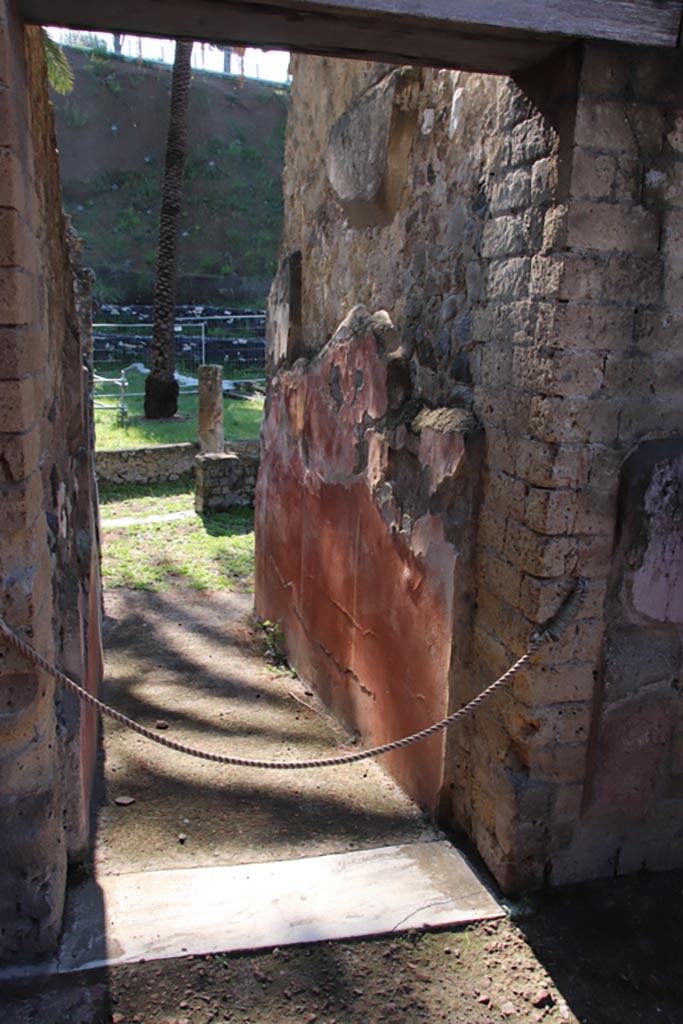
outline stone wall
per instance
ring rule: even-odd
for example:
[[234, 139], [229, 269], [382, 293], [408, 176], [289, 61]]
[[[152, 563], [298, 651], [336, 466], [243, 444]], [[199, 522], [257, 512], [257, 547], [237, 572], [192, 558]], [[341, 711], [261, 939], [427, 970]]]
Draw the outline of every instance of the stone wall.
[[[176, 480], [183, 476], [194, 475], [196, 458], [199, 452], [199, 444], [162, 445], [133, 449], [109, 450], [98, 450], [96, 454], [96, 468], [98, 480], [114, 483], [150, 483]], [[260, 446], [258, 441], [236, 441], [225, 444], [226, 451], [250, 457], [259, 455]]]
[[161, 445], [132, 449], [110, 450], [98, 450], [96, 454], [96, 467], [98, 480], [114, 483], [144, 483], [172, 481], [194, 473], [195, 460], [199, 450], [198, 444], [186, 443], [185, 444]]
[[[45, 656], [95, 692], [101, 675], [99, 569], [87, 373], [89, 334], [89, 277], [81, 271], [75, 280], [70, 264], [78, 258], [62, 214], [56, 145], [47, 89], [40, 29], [23, 30], [12, 2], [0, 0], [0, 402], [3, 412], [0, 440], [0, 615]], [[6, 644], [0, 647], [0, 958], [48, 951], [55, 945], [60, 928], [68, 860], [82, 859], [88, 842], [89, 804], [96, 749], [97, 723], [71, 696], [56, 691], [51, 678], [33, 669]]]
[[[276, 372], [268, 395], [264, 458], [257, 496], [257, 604], [262, 615], [284, 617], [294, 661], [319, 680], [322, 640], [306, 620], [327, 593], [332, 619], [325, 691], [332, 704], [345, 686], [356, 725], [372, 739], [382, 730], [382, 712], [415, 684], [383, 678], [383, 663], [395, 654], [386, 642], [358, 673], [348, 660], [370, 628], [336, 598], [331, 569], [370, 590], [390, 568], [378, 534], [361, 577], [355, 560], [327, 546], [302, 577], [287, 549], [299, 550], [303, 535], [335, 530], [335, 516], [357, 519], [368, 502], [384, 519], [383, 531], [413, 547], [419, 578], [448, 573], [462, 597], [429, 653], [450, 670], [449, 685], [429, 711], [462, 705], [522, 653], [532, 629], [551, 614], [578, 573], [590, 580], [590, 593], [576, 624], [491, 706], [449, 733], [438, 797], [441, 820], [468, 833], [506, 890], [646, 866], [669, 867], [682, 862], [681, 618], [673, 583], [681, 574], [680, 465], [683, 252], [680, 229], [683, 75], [674, 53], [616, 46], [578, 45], [521, 80], [295, 57], [287, 152], [282, 269], [272, 293], [268, 359]], [[330, 341], [340, 321], [358, 304], [388, 311], [409, 375], [396, 413], [406, 432], [401, 442], [387, 435], [371, 473], [367, 449], [378, 426], [361, 402], [353, 430], [353, 457], [338, 476], [339, 417], [319, 433], [301, 397], [317, 379], [341, 411], [357, 405], [375, 357], [355, 363], [358, 383], [347, 398]], [[484, 437], [481, 469], [462, 492], [455, 486], [423, 508], [447, 526], [438, 558], [420, 545], [400, 467], [407, 446], [424, 474], [434, 473], [415, 424], [423, 410], [471, 411]], [[335, 489], [334, 505], [307, 498], [318, 493], [318, 477]], [[410, 599], [408, 571], [392, 591], [392, 604]], [[417, 762], [398, 773], [415, 793]], [[411, 644], [411, 624], [406, 619], [401, 642]], [[421, 496], [413, 463], [407, 478]], [[356, 712], [369, 691], [368, 714]]]
[[195, 470], [195, 509], [198, 514], [227, 510], [235, 506], [253, 506], [259, 459], [258, 455], [247, 455], [234, 452], [224, 453], [204, 453], [197, 456]]
[[[681, 865], [683, 861], [683, 785], [682, 616], [680, 602], [683, 548], [681, 484], [683, 258], [681, 204], [683, 165], [683, 70], [673, 55], [655, 51], [588, 47], [585, 53], [574, 127], [571, 176], [567, 200], [559, 214], [553, 242], [558, 253], [538, 263], [538, 280], [549, 293], [547, 329], [566, 365], [554, 371], [555, 390], [535, 410], [534, 425], [546, 442], [563, 441], [558, 458], [571, 454], [577, 482], [569, 491], [557, 481], [558, 497], [576, 516], [563, 530], [576, 548], [577, 558], [594, 577], [594, 599], [602, 613], [592, 632], [575, 637], [576, 662], [590, 678], [587, 757], [574, 768], [575, 778], [555, 812], [556, 828], [564, 832], [566, 847], [554, 857], [555, 870], [561, 878]], [[559, 439], [550, 422], [560, 401], [565, 409]]]

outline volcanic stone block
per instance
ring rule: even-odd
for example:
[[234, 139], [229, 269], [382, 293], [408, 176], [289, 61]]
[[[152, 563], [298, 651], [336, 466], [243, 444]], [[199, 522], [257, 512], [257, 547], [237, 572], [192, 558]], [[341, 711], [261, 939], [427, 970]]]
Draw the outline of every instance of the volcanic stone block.
[[4, 824], [0, 836], [0, 855], [3, 865], [3, 872], [0, 878], [0, 958], [49, 952], [56, 947], [62, 918], [66, 873], [66, 855], [61, 818], [61, 806], [54, 789], [50, 787], [20, 796], [3, 796], [0, 800], [0, 817]]
[[407, 88], [415, 73], [401, 69], [389, 75], [369, 90], [337, 120], [331, 130], [327, 154], [328, 178], [336, 196], [351, 224], [357, 228], [391, 224], [398, 206], [417, 116], [406, 99]]

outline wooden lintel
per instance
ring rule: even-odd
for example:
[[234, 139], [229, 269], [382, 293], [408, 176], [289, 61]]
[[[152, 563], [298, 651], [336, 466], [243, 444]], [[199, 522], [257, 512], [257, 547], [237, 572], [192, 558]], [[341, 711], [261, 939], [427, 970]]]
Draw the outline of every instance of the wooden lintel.
[[600, 39], [648, 45], [677, 46], [683, 6], [682, 0], [252, 0], [243, 6], [269, 6], [292, 12], [327, 12], [341, 18], [353, 14], [364, 16], [375, 15], [384, 19], [413, 18], [426, 22], [442, 22], [457, 30], [495, 28], [533, 33]]
[[158, 36], [180, 36], [235, 45], [251, 45], [327, 55], [456, 68], [511, 75], [546, 58], [553, 50], [579, 37], [671, 47], [678, 45], [683, 0], [342, 0], [132, 0], [33, 0], [17, 0], [25, 21], [77, 28]]

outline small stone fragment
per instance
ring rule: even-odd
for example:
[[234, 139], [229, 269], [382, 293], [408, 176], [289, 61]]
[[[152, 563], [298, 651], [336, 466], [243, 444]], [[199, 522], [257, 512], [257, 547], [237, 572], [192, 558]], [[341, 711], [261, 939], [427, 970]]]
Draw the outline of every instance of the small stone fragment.
[[540, 988], [532, 1000], [532, 1005], [538, 1008], [542, 1008], [552, 1006], [554, 1003], [553, 997], [547, 988]]
[[125, 1018], [123, 1014], [119, 1012], [113, 1013], [111, 1018], [112, 1024], [122, 1024]]
[[178, 842], [182, 845], [184, 845], [188, 837], [186, 833], [180, 833], [178, 836]]
[[501, 1005], [501, 1013], [505, 1016], [513, 1016], [515, 1013], [515, 1007], [513, 1003], [509, 1001], [506, 1002]]
[[117, 796], [114, 801], [116, 805], [121, 806], [129, 806], [135, 803], [135, 798], [125, 795]]
[[158, 730], [167, 730], [169, 727], [169, 722], [160, 719], [155, 722], [155, 728]]

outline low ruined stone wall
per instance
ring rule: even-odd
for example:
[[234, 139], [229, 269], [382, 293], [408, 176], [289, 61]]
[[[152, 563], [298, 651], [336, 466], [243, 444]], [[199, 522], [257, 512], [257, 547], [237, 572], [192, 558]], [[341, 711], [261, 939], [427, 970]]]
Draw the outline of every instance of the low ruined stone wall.
[[98, 450], [96, 454], [96, 467], [98, 480], [114, 483], [143, 483], [172, 481], [193, 473], [195, 460], [199, 450], [198, 444], [184, 443], [185, 444], [151, 446], [133, 449], [111, 450]]
[[235, 451], [223, 453], [205, 453], [197, 456], [195, 462], [196, 479], [195, 494], [195, 509], [198, 514], [225, 510], [235, 506], [253, 506], [259, 460], [258, 455], [248, 454], [239, 454]]
[[[184, 444], [152, 446], [134, 449], [112, 450], [101, 450], [96, 452], [96, 467], [98, 480], [114, 483], [151, 483], [177, 480], [183, 476], [193, 475], [195, 471], [195, 461], [199, 451], [199, 444], [185, 443]], [[259, 457], [259, 441], [245, 441], [226, 444], [226, 451], [233, 451], [241, 455]]]

